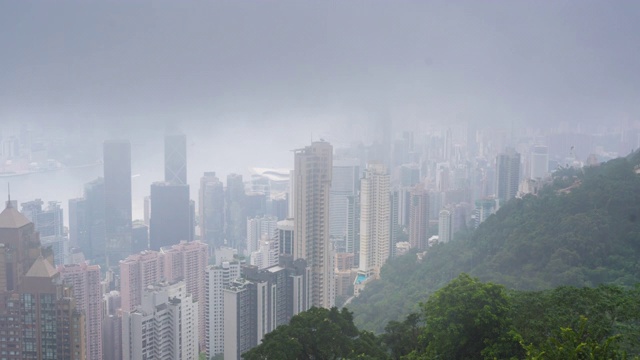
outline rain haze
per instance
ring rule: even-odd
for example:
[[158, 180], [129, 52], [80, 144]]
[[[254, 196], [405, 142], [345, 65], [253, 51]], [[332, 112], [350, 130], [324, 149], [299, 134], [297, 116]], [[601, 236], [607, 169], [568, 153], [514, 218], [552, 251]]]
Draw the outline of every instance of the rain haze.
[[[63, 1], [52, 2], [4, 1], [0, 4], [0, 131], [21, 124], [35, 124], [99, 144], [106, 138], [131, 138], [134, 147], [133, 172], [142, 176], [134, 181], [134, 206], [138, 215], [150, 181], [161, 178], [162, 134], [167, 127], [179, 127], [189, 135], [189, 181], [194, 185], [202, 172], [213, 168], [223, 177], [232, 172], [244, 173], [249, 166], [291, 167], [291, 150], [321, 137], [338, 145], [370, 140], [380, 119], [389, 119], [396, 128], [422, 129], [428, 124], [472, 123], [484, 126], [506, 126], [510, 124], [554, 124], [562, 120], [591, 124], [637, 119], [639, 109], [640, 7], [637, 2], [623, 1], [612, 4], [597, 1], [521, 2], [436, 1], [270, 2], [253, 1], [233, 2], [119, 1], [99, 2]], [[15, 197], [48, 197], [40, 191], [48, 188], [45, 184], [23, 193], [19, 179], [14, 181]], [[81, 193], [81, 183], [98, 172], [55, 188], [63, 194]]]

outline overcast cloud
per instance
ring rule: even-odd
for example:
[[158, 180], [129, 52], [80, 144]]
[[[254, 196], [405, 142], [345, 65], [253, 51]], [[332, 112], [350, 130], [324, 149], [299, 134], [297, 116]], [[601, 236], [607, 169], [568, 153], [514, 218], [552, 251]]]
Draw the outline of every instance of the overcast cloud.
[[386, 114], [398, 122], [417, 120], [442, 121], [553, 123], [560, 120], [595, 122], [629, 117], [637, 119], [640, 111], [640, 3], [635, 1], [313, 1], [0, 1], [0, 121], [33, 121], [96, 125], [111, 124], [111, 128], [164, 123], [177, 120], [216, 126], [224, 121], [265, 122], [292, 122], [315, 118], [360, 120]]

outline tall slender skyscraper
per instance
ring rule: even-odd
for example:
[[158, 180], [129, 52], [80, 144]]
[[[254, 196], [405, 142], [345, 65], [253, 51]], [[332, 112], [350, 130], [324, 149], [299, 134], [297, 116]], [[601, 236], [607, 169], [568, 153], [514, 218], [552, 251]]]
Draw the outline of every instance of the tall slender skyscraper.
[[361, 189], [360, 236], [359, 273], [363, 274], [368, 278], [378, 278], [380, 269], [389, 257], [390, 247], [390, 177], [386, 170], [385, 166], [381, 164], [370, 164], [365, 171], [363, 179], [361, 181]]
[[164, 153], [165, 157], [165, 181], [172, 184], [179, 184], [183, 185], [187, 184], [187, 164], [186, 135], [184, 134], [178, 133], [176, 134], [169, 134], [165, 135], [164, 142], [165, 149]]
[[453, 235], [453, 231], [452, 212], [447, 209], [443, 209], [439, 212], [438, 233], [438, 241], [442, 243], [446, 243], [450, 241]]
[[418, 184], [410, 191], [409, 200], [409, 229], [408, 234], [411, 247], [422, 250], [426, 249], [427, 246], [429, 226], [429, 193], [424, 188], [422, 184]]
[[60, 274], [62, 281], [73, 287], [73, 294], [78, 310], [83, 311], [85, 315], [85, 348], [87, 356], [87, 360], [103, 360], [102, 337], [102, 308], [103, 302], [102, 298], [101, 279], [100, 269], [99, 265], [90, 265], [83, 263], [58, 266], [57, 270]]
[[295, 259], [305, 259], [311, 269], [311, 279], [310, 286], [312, 306], [331, 308], [334, 304], [334, 276], [332, 263], [332, 250], [329, 237], [329, 208], [333, 161], [333, 147], [326, 141], [313, 142], [310, 146], [295, 151], [294, 162], [294, 211], [295, 233], [293, 253]]
[[496, 165], [496, 197], [501, 201], [505, 202], [513, 198], [517, 195], [520, 177], [520, 154], [516, 152], [514, 148], [507, 148], [505, 152], [498, 155]]
[[340, 242], [344, 252], [347, 249], [353, 249], [353, 240], [354, 231], [348, 231], [353, 229], [353, 224], [349, 222], [354, 220], [353, 215], [355, 202], [349, 200], [356, 195], [359, 187], [359, 164], [356, 158], [348, 160], [335, 160], [333, 164], [330, 203], [330, 237]]
[[238, 249], [246, 249], [245, 239], [246, 237], [246, 194], [242, 175], [236, 174], [229, 174], [227, 177], [227, 187], [225, 195], [225, 231], [227, 242], [227, 246]]
[[106, 240], [105, 249], [107, 260], [107, 265], [117, 265], [118, 261], [129, 255], [131, 251], [132, 198], [131, 191], [131, 143], [127, 140], [111, 140], [105, 142], [103, 147], [104, 165], [105, 219], [105, 232]]
[[223, 183], [216, 177], [215, 172], [205, 172], [200, 181], [199, 198], [200, 231], [202, 240], [210, 246], [210, 250], [224, 246], [225, 197]]

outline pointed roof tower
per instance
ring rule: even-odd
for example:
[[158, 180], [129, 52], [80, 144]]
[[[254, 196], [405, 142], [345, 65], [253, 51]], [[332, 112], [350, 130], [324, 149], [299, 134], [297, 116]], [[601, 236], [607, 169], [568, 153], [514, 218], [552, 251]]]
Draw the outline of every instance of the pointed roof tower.
[[41, 254], [34, 262], [31, 267], [25, 275], [25, 277], [51, 278], [57, 274], [57, 270], [51, 265], [49, 261], [45, 259]]
[[11, 202], [10, 193], [10, 189], [9, 187], [8, 200], [5, 208], [0, 215], [0, 228], [18, 229], [22, 227], [31, 223], [31, 221], [12, 206]]

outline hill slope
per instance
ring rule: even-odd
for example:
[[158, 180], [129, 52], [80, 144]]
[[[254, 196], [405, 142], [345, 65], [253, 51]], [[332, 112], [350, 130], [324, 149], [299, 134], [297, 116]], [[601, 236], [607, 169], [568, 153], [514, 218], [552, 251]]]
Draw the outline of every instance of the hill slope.
[[628, 157], [616, 159], [598, 166], [581, 169], [566, 169], [556, 172], [552, 183], [537, 196], [529, 196], [508, 202], [494, 215], [490, 217], [472, 234], [458, 234], [456, 241], [431, 248], [422, 262], [416, 262], [414, 253], [392, 260], [382, 270], [381, 279], [368, 285], [364, 292], [349, 305], [359, 327], [380, 333], [388, 321], [396, 320], [417, 309], [417, 304], [426, 300], [429, 295], [462, 272], [518, 290], [539, 290], [563, 285], [590, 286], [606, 283], [629, 285], [640, 282], [640, 175], [636, 173], [640, 166], [640, 153], [634, 153]]

